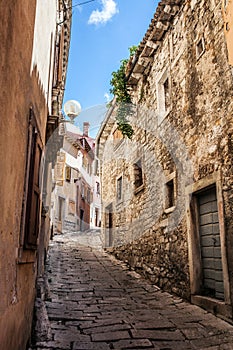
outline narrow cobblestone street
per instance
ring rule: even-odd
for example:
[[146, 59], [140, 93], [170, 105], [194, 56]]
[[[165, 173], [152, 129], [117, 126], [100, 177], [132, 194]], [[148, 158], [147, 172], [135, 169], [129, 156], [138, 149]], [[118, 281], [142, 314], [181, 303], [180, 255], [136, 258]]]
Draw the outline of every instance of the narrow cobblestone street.
[[187, 350], [191, 349], [208, 350], [224, 350], [233, 349], [233, 327], [224, 321], [201, 309], [163, 291], [146, 281], [135, 272], [129, 270], [127, 266], [101, 250], [101, 243], [98, 231], [91, 231], [86, 234], [80, 233], [55, 236], [50, 246], [45, 278], [45, 284], [41, 281], [41, 287], [36, 303], [36, 314], [38, 319], [34, 329], [34, 344], [31, 349], [71, 350], [94, 349], [134, 349]]

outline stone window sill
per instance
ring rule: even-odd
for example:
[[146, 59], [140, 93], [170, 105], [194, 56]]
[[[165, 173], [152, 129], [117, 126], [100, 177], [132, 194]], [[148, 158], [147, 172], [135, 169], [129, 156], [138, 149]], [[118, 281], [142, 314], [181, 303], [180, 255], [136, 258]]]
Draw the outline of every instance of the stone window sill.
[[164, 209], [164, 213], [168, 214], [174, 211], [175, 210], [175, 206], [174, 206]]
[[145, 186], [143, 183], [142, 185], [135, 189], [134, 192], [135, 195], [139, 193], [144, 190]]
[[123, 198], [121, 199], [117, 199], [116, 204], [117, 206], [123, 204]]
[[166, 111], [162, 112], [160, 111], [158, 115], [158, 125], [160, 125], [169, 114], [171, 111], [171, 107], [169, 107]]

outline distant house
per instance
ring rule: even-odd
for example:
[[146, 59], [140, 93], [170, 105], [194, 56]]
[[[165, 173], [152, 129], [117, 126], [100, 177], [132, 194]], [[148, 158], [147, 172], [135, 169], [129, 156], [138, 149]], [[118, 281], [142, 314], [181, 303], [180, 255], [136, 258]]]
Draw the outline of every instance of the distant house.
[[63, 144], [57, 155], [57, 161], [55, 166], [54, 177], [55, 187], [54, 187], [52, 200], [53, 211], [52, 215], [53, 219], [53, 229], [54, 233], [62, 233], [74, 231], [84, 231], [92, 228], [96, 228], [100, 226], [100, 218], [101, 214], [100, 205], [100, 181], [98, 176], [94, 175], [93, 170], [95, 146], [95, 140], [88, 136], [88, 123], [84, 123], [84, 129], [83, 133], [75, 126], [67, 123], [63, 128]]
[[135, 55], [129, 62], [126, 74], [127, 84], [135, 112], [127, 117], [134, 130], [132, 139], [123, 138], [118, 129], [115, 117], [119, 106], [114, 101], [96, 138], [97, 153], [100, 163], [102, 194], [102, 231], [105, 244], [118, 257], [128, 263], [162, 288], [189, 299], [193, 302], [221, 316], [232, 320], [233, 270], [232, 252], [233, 242], [232, 230], [233, 226], [233, 181], [232, 170], [233, 124], [232, 120], [233, 106], [233, 74], [229, 51], [228, 32], [232, 32], [232, 21], [226, 22], [226, 15], [232, 12], [231, 2], [210, 0], [174, 1], [169, 0], [160, 2], [149, 27]]

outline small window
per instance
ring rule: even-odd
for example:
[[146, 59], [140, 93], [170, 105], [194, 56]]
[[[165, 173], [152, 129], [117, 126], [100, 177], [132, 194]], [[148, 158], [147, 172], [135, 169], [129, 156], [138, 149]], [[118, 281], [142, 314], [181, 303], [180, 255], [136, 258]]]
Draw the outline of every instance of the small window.
[[204, 38], [202, 38], [197, 42], [196, 47], [197, 60], [204, 52], [205, 50], [204, 42]]
[[85, 185], [83, 184], [81, 184], [81, 198], [84, 199], [85, 199]]
[[167, 209], [173, 207], [174, 207], [175, 203], [174, 186], [174, 179], [170, 180], [170, 181], [166, 183], [166, 194], [165, 205], [165, 209]]
[[141, 160], [139, 160], [135, 163], [134, 164], [134, 183], [135, 189], [137, 189], [143, 185], [143, 179], [142, 164]]
[[91, 199], [91, 192], [89, 188], [87, 190], [87, 201], [90, 205]]
[[96, 182], [96, 192], [99, 196], [100, 192], [100, 183], [98, 182]]
[[176, 198], [177, 194], [176, 187], [176, 172], [172, 172], [174, 173], [169, 174], [166, 179], [164, 193], [164, 209], [166, 213], [168, 213], [174, 210], [176, 203]]
[[123, 180], [122, 176], [118, 178], [117, 181], [117, 201], [121, 201], [122, 199], [122, 188]]
[[157, 84], [157, 93], [158, 117], [158, 121], [160, 124], [170, 111], [171, 107], [171, 82], [168, 71], [169, 70], [165, 70], [159, 80]]
[[169, 109], [170, 105], [170, 95], [169, 82], [168, 77], [163, 84], [164, 95], [164, 99], [165, 111], [167, 111]]
[[66, 165], [65, 174], [65, 180], [68, 182], [72, 181], [71, 180], [71, 167], [67, 166]]

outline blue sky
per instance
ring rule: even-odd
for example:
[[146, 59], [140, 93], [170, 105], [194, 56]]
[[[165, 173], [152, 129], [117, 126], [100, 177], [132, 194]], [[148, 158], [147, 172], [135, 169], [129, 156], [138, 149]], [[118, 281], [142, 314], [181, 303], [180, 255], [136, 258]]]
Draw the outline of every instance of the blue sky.
[[147, 30], [152, 19], [158, 3], [158, 0], [97, 0], [78, 6], [74, 6], [86, 0], [73, 0], [73, 10], [70, 54], [69, 59], [64, 102], [71, 99], [78, 100], [82, 107], [82, 113], [77, 119], [76, 123], [81, 127], [83, 121], [90, 121], [93, 134], [96, 132], [105, 113], [105, 105], [111, 97], [109, 91], [110, 87], [111, 73], [119, 68], [121, 59], [128, 58], [129, 53], [128, 49], [130, 46], [139, 44]]

